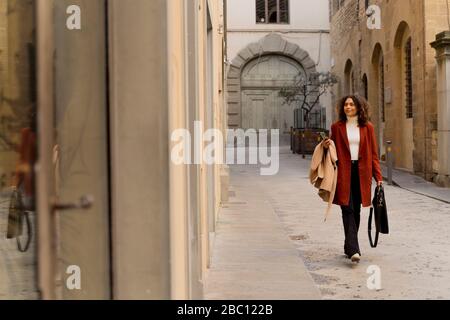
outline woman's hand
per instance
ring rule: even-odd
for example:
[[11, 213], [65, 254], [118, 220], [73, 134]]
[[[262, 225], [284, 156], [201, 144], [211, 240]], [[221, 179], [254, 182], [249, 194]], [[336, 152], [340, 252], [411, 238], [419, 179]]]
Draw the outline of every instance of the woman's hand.
[[383, 186], [383, 181], [379, 181], [377, 184], [378, 188], [379, 187]]
[[324, 140], [323, 143], [323, 147], [326, 149], [328, 149], [331, 144], [331, 140], [328, 138]]

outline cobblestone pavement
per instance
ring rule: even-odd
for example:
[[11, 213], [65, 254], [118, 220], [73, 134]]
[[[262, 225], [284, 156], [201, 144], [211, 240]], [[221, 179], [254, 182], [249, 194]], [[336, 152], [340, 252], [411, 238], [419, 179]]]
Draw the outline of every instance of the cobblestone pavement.
[[[283, 149], [280, 158], [280, 172], [274, 176], [260, 176], [258, 166], [231, 166], [232, 180], [247, 179], [250, 175], [257, 191], [262, 193], [284, 228], [286, 241], [290, 241], [295, 247], [324, 299], [450, 299], [450, 205], [394, 186], [385, 186], [391, 235], [380, 235], [379, 247], [375, 249], [370, 248], [367, 233], [368, 208], [363, 209], [359, 237], [362, 254], [361, 264], [355, 265], [345, 258], [343, 252], [344, 238], [340, 207], [334, 206], [328, 222], [323, 222], [326, 205], [318, 196], [316, 191], [310, 184], [308, 178], [310, 160], [291, 154], [288, 149]], [[370, 275], [367, 271], [370, 266], [379, 266], [381, 273], [381, 290], [369, 290], [366, 283]], [[258, 219], [253, 222], [258, 225]]]

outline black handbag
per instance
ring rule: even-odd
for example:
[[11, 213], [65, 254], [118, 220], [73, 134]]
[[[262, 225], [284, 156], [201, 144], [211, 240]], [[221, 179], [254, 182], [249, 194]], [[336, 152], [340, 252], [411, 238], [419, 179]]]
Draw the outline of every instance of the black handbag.
[[[27, 251], [31, 243], [32, 237], [32, 228], [30, 219], [29, 214], [26, 210], [22, 199], [22, 195], [20, 189], [14, 188], [11, 195], [9, 209], [8, 218], [7, 235], [7, 239], [12, 239], [16, 238], [17, 246], [18, 250], [23, 253]], [[27, 230], [27, 239], [24, 246], [20, 241], [19, 237], [23, 235], [23, 224], [25, 218]]]
[[[384, 194], [384, 190], [383, 186], [377, 186], [370, 210], [368, 225], [368, 232], [370, 244], [372, 248], [376, 248], [378, 243], [379, 235], [380, 233], [385, 234], [389, 234], [389, 226], [388, 221], [387, 208]], [[372, 221], [374, 215], [376, 232], [375, 233], [375, 241], [373, 241], [372, 234]]]

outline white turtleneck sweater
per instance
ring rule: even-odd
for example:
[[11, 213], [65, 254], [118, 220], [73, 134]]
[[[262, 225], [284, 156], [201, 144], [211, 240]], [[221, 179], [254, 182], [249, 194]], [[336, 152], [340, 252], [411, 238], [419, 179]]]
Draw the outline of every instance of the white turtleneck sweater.
[[351, 156], [351, 160], [355, 160], [353, 161], [359, 160], [359, 156], [360, 134], [360, 130], [358, 124], [358, 116], [354, 116], [356, 117], [347, 117], [347, 124], [346, 122], [347, 134], [350, 148]]

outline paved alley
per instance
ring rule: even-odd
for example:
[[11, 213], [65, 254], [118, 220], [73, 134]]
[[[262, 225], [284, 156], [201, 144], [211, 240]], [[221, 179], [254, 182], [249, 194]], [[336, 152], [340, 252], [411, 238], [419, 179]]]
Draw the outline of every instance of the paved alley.
[[[358, 265], [353, 265], [344, 257], [343, 250], [344, 235], [339, 206], [334, 206], [328, 222], [323, 222], [326, 204], [320, 200], [315, 189], [309, 183], [308, 176], [310, 159], [303, 160], [300, 155], [294, 155], [286, 148], [281, 150], [279, 174], [272, 176], [260, 176], [258, 166], [230, 166], [230, 201], [221, 209], [213, 251], [212, 265], [207, 278], [205, 298], [210, 299], [408, 299], [450, 299], [450, 204], [394, 186], [385, 186], [391, 235], [381, 235], [378, 249], [370, 248], [367, 233], [368, 208], [363, 209], [359, 237], [363, 261]], [[367, 285], [369, 266], [378, 266], [381, 272], [381, 290], [370, 290]]]

